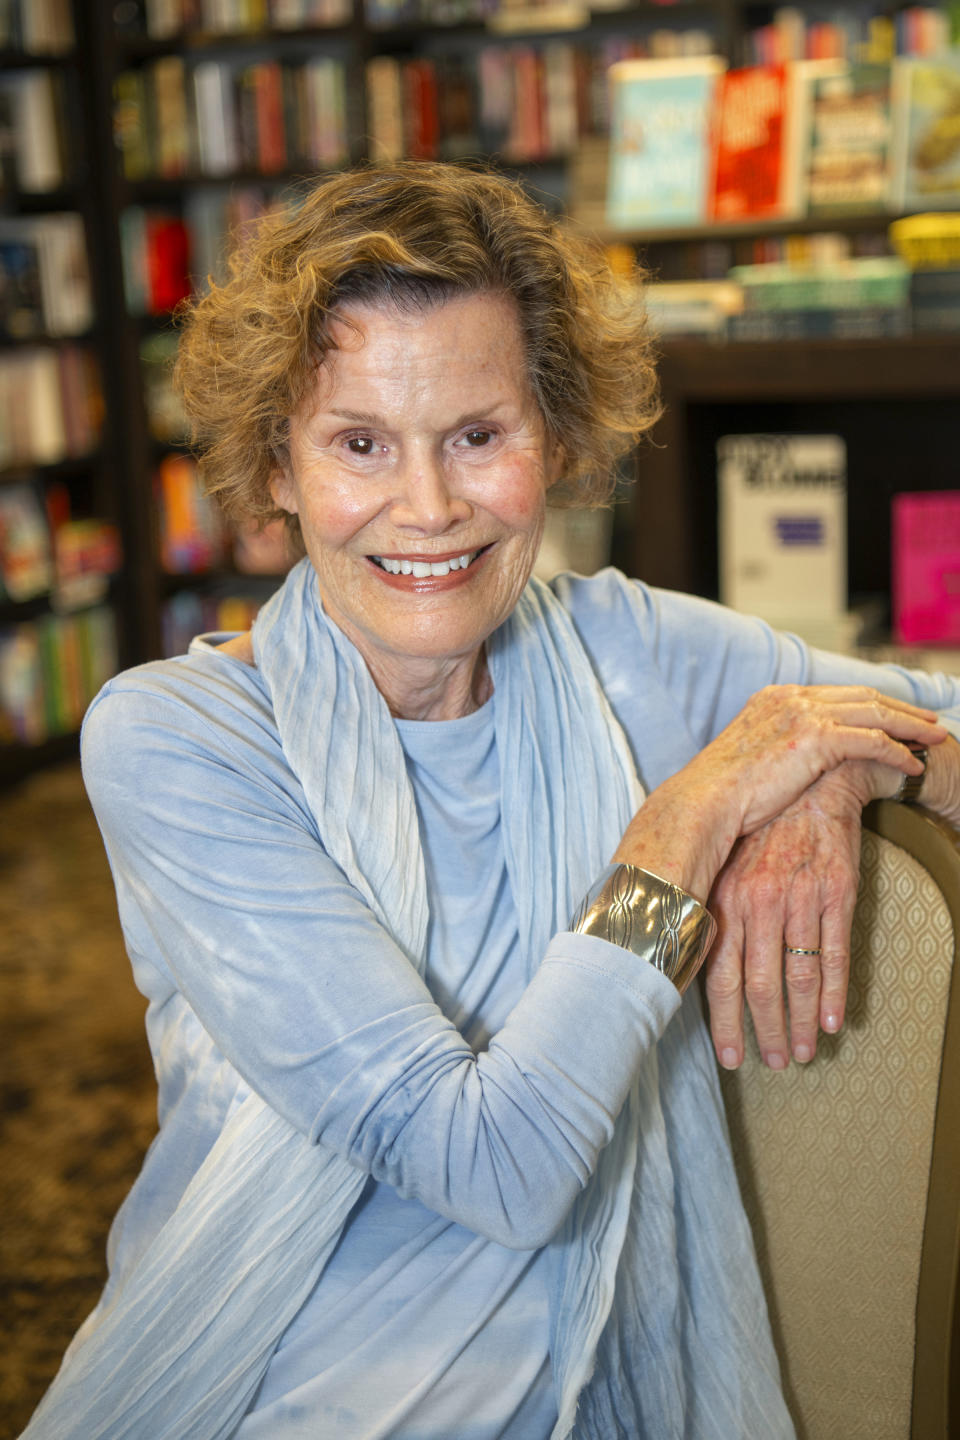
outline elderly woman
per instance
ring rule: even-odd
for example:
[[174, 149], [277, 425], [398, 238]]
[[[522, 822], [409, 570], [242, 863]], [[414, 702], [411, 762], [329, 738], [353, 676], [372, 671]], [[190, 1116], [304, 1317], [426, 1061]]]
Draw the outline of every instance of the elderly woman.
[[744, 984], [769, 1064], [789, 1060], [780, 983], [785, 952], [793, 1055], [811, 1055], [819, 1026], [841, 1024], [858, 816], [868, 797], [905, 792], [958, 816], [957, 745], [936, 715], [960, 700], [951, 682], [829, 657], [708, 603], [650, 590], [617, 574], [531, 581], [547, 503], [597, 503], [608, 494], [613, 463], [655, 419], [652, 358], [634, 296], [508, 181], [469, 169], [402, 164], [340, 175], [317, 185], [288, 213], [265, 220], [237, 258], [231, 280], [196, 303], [186, 322], [178, 374], [214, 490], [235, 517], [285, 515], [303, 557], [247, 635], [203, 637], [185, 657], [132, 670], [109, 684], [87, 715], [83, 751], [86, 782], [103, 831], [158, 1074], [160, 1130], [110, 1236], [110, 1282], [26, 1433], [31, 1437], [479, 1440], [561, 1437], [780, 1437], [792, 1434], [725, 1135], [714, 1061], [692, 980], [714, 937], [705, 903], [713, 890], [723, 930], [712, 960], [715, 1041], [723, 1064], [739, 1063]]

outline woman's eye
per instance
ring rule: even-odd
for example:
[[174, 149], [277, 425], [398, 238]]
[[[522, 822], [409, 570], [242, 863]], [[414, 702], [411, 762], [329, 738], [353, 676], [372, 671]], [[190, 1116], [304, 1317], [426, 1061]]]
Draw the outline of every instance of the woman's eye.
[[348, 449], [353, 453], [365, 456], [373, 454], [376, 448], [375, 442], [369, 436], [356, 436], [350, 438], [347, 442]]
[[475, 429], [466, 433], [464, 437], [468, 445], [475, 447], [480, 447], [486, 445], [492, 437], [492, 433], [484, 429]]

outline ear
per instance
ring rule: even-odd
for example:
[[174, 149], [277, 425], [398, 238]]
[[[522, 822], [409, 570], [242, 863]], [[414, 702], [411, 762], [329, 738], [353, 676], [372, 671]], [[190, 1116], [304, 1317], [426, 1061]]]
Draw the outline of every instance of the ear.
[[272, 472], [270, 480], [270, 492], [276, 506], [291, 514], [298, 514], [298, 503], [296, 489], [291, 472], [287, 465], [276, 469]]
[[546, 490], [549, 491], [562, 476], [566, 462], [566, 457], [564, 448], [559, 441], [553, 440], [548, 442], [545, 467]]

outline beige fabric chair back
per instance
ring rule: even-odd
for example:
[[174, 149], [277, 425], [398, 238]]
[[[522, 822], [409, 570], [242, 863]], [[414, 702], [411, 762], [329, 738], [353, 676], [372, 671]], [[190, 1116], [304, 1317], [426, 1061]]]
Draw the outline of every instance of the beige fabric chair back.
[[847, 1022], [839, 1036], [821, 1038], [815, 1062], [776, 1074], [763, 1067], [751, 1032], [742, 1070], [722, 1075], [734, 1153], [763, 1271], [787, 1397], [802, 1440], [947, 1440], [950, 1411], [959, 1427], [957, 1277], [960, 1248], [960, 999], [951, 1004], [954, 956], [960, 931], [960, 855], [953, 830], [923, 811], [885, 801], [866, 812], [860, 897], [854, 923], [852, 976]]

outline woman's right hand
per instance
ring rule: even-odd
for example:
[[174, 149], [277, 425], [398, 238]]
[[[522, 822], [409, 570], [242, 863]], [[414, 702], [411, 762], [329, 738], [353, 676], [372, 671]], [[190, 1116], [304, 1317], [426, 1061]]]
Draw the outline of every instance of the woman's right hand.
[[929, 747], [941, 743], [948, 734], [933, 712], [887, 696], [869, 687], [783, 685], [760, 689], [728, 726], [687, 765], [650, 794], [629, 825], [612, 859], [649, 869], [706, 902], [716, 876], [739, 837], [753, 833], [782, 812], [824, 774], [848, 760], [876, 761], [913, 776], [923, 767], [907, 747], [911, 742]]

